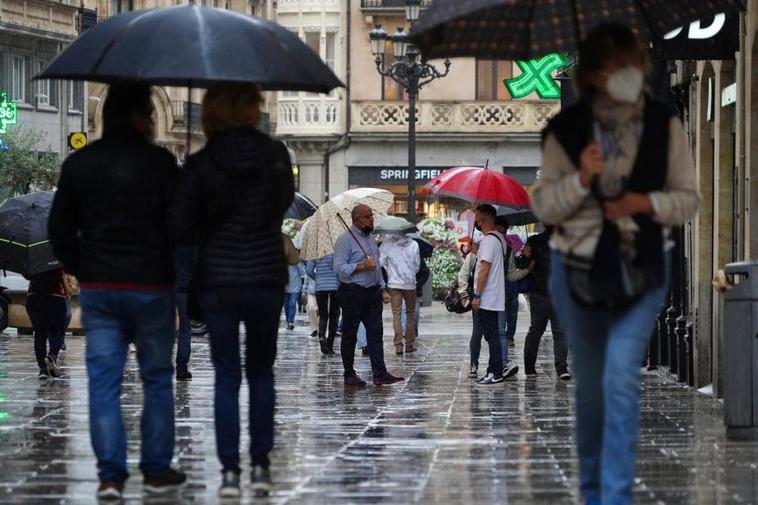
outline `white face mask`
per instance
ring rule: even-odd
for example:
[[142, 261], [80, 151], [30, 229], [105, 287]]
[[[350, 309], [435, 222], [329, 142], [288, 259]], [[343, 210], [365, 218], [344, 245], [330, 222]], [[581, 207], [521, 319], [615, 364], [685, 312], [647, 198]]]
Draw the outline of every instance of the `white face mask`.
[[610, 74], [605, 86], [606, 91], [613, 100], [624, 103], [636, 103], [638, 100], [642, 91], [644, 80], [643, 72], [639, 68], [632, 66], [628, 66]]

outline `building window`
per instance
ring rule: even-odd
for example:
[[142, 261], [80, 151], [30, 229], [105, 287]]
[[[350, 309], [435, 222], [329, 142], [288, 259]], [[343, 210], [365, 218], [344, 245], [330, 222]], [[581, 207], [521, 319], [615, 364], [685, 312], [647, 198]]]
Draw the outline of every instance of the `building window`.
[[133, 0], [111, 0], [111, 4], [110, 15], [115, 15], [134, 10], [134, 4]]
[[[406, 95], [401, 85], [389, 77], [384, 77], [383, 79], [382, 96], [383, 100], [390, 100], [395, 101], [404, 100]], [[394, 52], [392, 44], [388, 41], [386, 44], [384, 55], [384, 65], [385, 69], [389, 69], [396, 60], [395, 59]]]
[[69, 97], [68, 106], [69, 112], [81, 112], [83, 108], [84, 93], [84, 89], [83, 82], [79, 81], [70, 81], [68, 86], [69, 92]]
[[29, 93], [28, 87], [30, 82], [28, 79], [29, 75], [30, 57], [18, 55], [11, 55], [10, 62], [11, 77], [10, 90], [11, 100], [20, 103], [28, 103]]
[[503, 81], [512, 77], [512, 63], [509, 61], [493, 60], [477, 60], [476, 99], [483, 101], [491, 101], [510, 100], [511, 97]]
[[[50, 80], [40, 80], [36, 82], [37, 90], [37, 107], [58, 107], [58, 88], [59, 84], [58, 81]], [[49, 62], [43, 60], [38, 60], [38, 72], [42, 72]]]

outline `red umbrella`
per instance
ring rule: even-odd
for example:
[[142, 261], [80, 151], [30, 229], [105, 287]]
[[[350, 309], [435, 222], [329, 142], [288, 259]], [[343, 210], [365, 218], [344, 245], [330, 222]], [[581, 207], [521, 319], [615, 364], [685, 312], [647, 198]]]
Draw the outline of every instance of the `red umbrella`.
[[530, 202], [529, 195], [525, 188], [514, 179], [502, 173], [481, 167], [455, 167], [444, 171], [440, 175], [428, 182], [425, 186], [438, 196], [445, 196], [459, 198], [469, 202], [482, 204], [486, 203], [518, 209], [529, 209]]

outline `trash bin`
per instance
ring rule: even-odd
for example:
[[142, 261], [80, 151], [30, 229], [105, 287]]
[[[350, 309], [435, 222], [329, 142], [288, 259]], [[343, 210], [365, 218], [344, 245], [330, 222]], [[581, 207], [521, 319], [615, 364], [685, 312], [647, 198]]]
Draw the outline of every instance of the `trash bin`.
[[758, 440], [758, 261], [727, 264], [724, 271], [735, 285], [724, 293], [725, 371], [724, 412], [728, 438], [742, 440]]

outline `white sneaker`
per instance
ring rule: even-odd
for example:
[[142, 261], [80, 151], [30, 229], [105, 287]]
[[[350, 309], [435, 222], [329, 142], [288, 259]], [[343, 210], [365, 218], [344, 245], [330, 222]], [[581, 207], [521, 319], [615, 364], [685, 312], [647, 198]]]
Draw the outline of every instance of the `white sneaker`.
[[519, 370], [519, 366], [512, 364], [507, 364], [503, 369], [503, 379], [507, 379], [517, 374]]
[[503, 382], [503, 377], [496, 377], [491, 373], [487, 373], [486, 375], [477, 381], [477, 384], [482, 385], [491, 385]]

